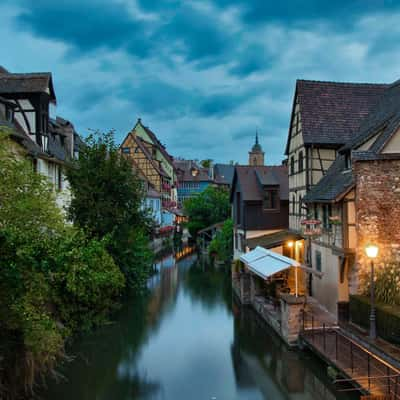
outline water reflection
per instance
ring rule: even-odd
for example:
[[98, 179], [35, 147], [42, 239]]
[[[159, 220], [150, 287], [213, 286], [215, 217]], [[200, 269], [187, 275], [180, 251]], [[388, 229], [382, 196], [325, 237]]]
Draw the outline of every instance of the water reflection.
[[219, 270], [197, 263], [194, 255], [176, 262], [172, 257], [166, 257], [155, 266], [159, 272], [149, 282], [149, 295], [141, 301], [129, 301], [116, 317], [116, 322], [76, 341], [70, 352], [76, 355], [75, 361], [64, 364], [61, 370], [67, 380], [57, 383], [52, 381], [41, 397], [45, 399], [103, 400], [107, 399], [227, 399], [231, 400], [280, 399], [330, 399], [335, 398], [323, 368], [296, 352], [288, 351], [277, 337], [270, 333], [256, 315], [248, 309], [242, 309], [232, 302], [230, 275], [227, 271]]

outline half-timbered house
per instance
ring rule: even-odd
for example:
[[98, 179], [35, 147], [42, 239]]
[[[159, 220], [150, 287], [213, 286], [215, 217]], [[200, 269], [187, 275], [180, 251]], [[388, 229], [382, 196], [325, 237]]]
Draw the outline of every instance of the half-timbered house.
[[397, 219], [400, 208], [399, 188], [400, 164], [400, 83], [396, 82], [386, 88], [376, 104], [360, 124], [359, 128], [348, 142], [338, 150], [337, 158], [321, 181], [309, 191], [304, 200], [315, 217], [322, 221], [323, 228], [320, 236], [313, 238], [311, 245], [311, 255], [313, 266], [322, 273], [321, 277], [313, 281], [311, 285], [312, 294], [333, 313], [337, 312], [338, 304], [346, 304], [350, 294], [360, 291], [360, 279], [369, 267], [365, 255], [365, 244], [372, 242], [378, 245], [380, 250], [378, 263], [392, 262], [399, 258], [398, 243], [400, 239], [400, 230]]
[[142, 124], [140, 117], [133, 129], [128, 134], [120, 146], [121, 150], [147, 178], [157, 191], [161, 192], [162, 198], [162, 203], [164, 208], [176, 208], [177, 202], [176, 175], [172, 157], [169, 155], [164, 146], [150, 129]]
[[296, 231], [301, 231], [301, 220], [307, 216], [307, 209], [302, 199], [310, 189], [320, 181], [336, 158], [338, 149], [352, 139], [356, 134], [361, 122], [375, 105], [387, 86], [383, 84], [369, 84], [345, 83], [298, 80], [296, 84], [287, 143], [285, 153], [288, 158], [290, 208], [289, 215], [289, 228]]
[[65, 207], [70, 199], [70, 193], [65, 176], [65, 166], [68, 161], [78, 156], [79, 147], [82, 143], [72, 124], [59, 117], [51, 118], [50, 107], [56, 105], [56, 100], [51, 73], [11, 73], [0, 67], [0, 95], [5, 121], [11, 130], [11, 138], [23, 146], [25, 156], [29, 157], [36, 171], [46, 176], [52, 184], [56, 193], [57, 202], [61, 208]]

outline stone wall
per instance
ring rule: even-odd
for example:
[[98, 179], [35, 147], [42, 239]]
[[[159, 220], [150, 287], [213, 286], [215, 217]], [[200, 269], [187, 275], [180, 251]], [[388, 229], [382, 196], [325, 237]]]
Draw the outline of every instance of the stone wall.
[[305, 298], [303, 296], [297, 297], [287, 294], [281, 294], [281, 335], [286, 342], [290, 345], [294, 345], [297, 344], [299, 334], [302, 328], [302, 318], [304, 307]]
[[365, 255], [365, 244], [372, 243], [379, 245], [379, 255], [376, 261], [376, 265], [388, 262], [400, 262], [400, 160], [380, 160], [378, 161], [356, 161], [353, 165], [356, 187], [356, 219], [357, 241], [356, 259], [357, 265], [356, 271], [357, 277], [361, 282], [357, 282], [358, 292], [364, 287], [362, 283], [369, 271], [369, 262]]

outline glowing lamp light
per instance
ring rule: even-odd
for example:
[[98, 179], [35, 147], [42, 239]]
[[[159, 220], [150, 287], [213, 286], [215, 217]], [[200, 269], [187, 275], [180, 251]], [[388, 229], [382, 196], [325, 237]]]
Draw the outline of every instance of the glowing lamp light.
[[289, 241], [287, 244], [288, 247], [291, 248], [293, 247], [294, 243], [293, 241]]
[[371, 259], [375, 259], [377, 257], [379, 250], [378, 246], [373, 244], [368, 244], [365, 248], [365, 250], [367, 257]]
[[298, 247], [302, 247], [303, 244], [302, 241], [297, 241], [296, 244]]

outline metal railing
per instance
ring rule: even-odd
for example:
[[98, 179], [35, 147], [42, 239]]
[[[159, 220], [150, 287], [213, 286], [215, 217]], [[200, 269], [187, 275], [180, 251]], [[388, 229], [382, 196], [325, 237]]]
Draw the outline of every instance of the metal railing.
[[350, 390], [356, 390], [367, 391], [372, 394], [385, 395], [394, 400], [400, 400], [400, 372], [389, 364], [371, 352], [361, 344], [345, 335], [338, 326], [330, 325], [325, 322], [318, 321], [313, 314], [303, 312], [302, 330], [301, 335], [303, 340], [318, 351], [331, 363], [350, 378], [334, 380], [338, 384], [349, 383], [357, 386], [353, 389], [344, 389], [345, 391]]

